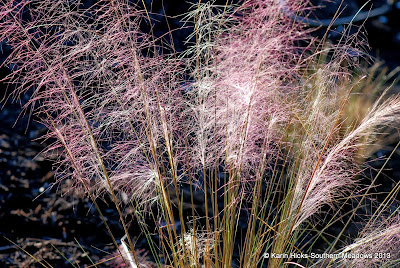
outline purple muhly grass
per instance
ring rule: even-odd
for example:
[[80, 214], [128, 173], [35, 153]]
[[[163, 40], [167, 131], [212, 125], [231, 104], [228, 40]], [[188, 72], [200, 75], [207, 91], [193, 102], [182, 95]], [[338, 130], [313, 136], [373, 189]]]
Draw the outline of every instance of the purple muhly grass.
[[352, 244], [348, 245], [341, 250], [336, 252], [336, 254], [351, 254], [353, 257], [342, 258], [334, 259], [334, 263], [339, 267], [353, 267], [357, 268], [366, 267], [394, 267], [400, 259], [400, 254], [399, 250], [400, 246], [400, 221], [398, 212], [394, 212], [389, 218], [382, 220], [382, 219], [373, 226], [370, 226], [362, 231], [362, 236], [356, 239]]
[[[376, 104], [358, 126], [343, 135], [339, 132], [342, 121], [342, 111], [347, 102], [352, 89], [348, 82], [352, 76], [350, 70], [341, 67], [341, 62], [352, 62], [352, 44], [345, 43], [331, 49], [332, 57], [331, 63], [320, 66], [314, 62], [307, 66], [318, 69], [315, 76], [303, 78], [303, 67], [301, 50], [296, 48], [295, 42], [306, 37], [303, 30], [285, 22], [286, 16], [280, 16], [281, 8], [271, 3], [250, 1], [244, 4], [242, 11], [245, 19], [239, 18], [233, 20], [230, 30], [220, 33], [217, 42], [211, 43], [211, 53], [215, 53], [212, 69], [196, 69], [193, 76], [203, 71], [195, 83], [197, 99], [202, 100], [198, 105], [199, 131], [197, 137], [212, 137], [207, 139], [200, 138], [195, 151], [201, 157], [204, 165], [215, 165], [215, 160], [222, 158], [228, 169], [235, 170], [235, 175], [243, 182], [251, 181], [264, 154], [273, 154], [271, 167], [279, 156], [276, 144], [281, 144], [283, 148], [293, 148], [292, 168], [296, 168], [293, 174], [293, 194], [290, 200], [291, 209], [288, 214], [288, 220], [294, 220], [288, 230], [293, 231], [302, 223], [320, 210], [324, 204], [335, 206], [337, 198], [348, 196], [355, 188], [357, 184], [355, 178], [360, 170], [355, 160], [358, 149], [371, 143], [373, 134], [379, 127], [393, 123], [399, 119], [400, 103], [396, 97], [381, 104]], [[285, 133], [292, 124], [301, 129], [301, 136], [295, 136], [300, 132], [294, 131], [288, 143], [282, 144]], [[313, 55], [309, 58], [315, 59], [319, 55]], [[199, 51], [197, 56], [201, 58], [202, 55]]]
[[[291, 200], [290, 218], [295, 220], [292, 230], [297, 228], [303, 222], [319, 211], [324, 204], [334, 207], [338, 198], [350, 196], [357, 186], [356, 178], [360, 171], [360, 167], [357, 161], [357, 154], [360, 149], [373, 143], [375, 133], [380, 127], [389, 125], [398, 120], [400, 104], [398, 98], [393, 98], [383, 103], [380, 98], [368, 112], [358, 125], [353, 125], [357, 122], [346, 122], [352, 127], [343, 131], [341, 127], [346, 119], [344, 112], [345, 107], [350, 105], [349, 100], [353, 90], [361, 82], [355, 80], [352, 73], [353, 68], [358, 68], [354, 55], [364, 55], [365, 41], [360, 39], [361, 31], [352, 36], [347, 35], [346, 29], [340, 43], [336, 45], [322, 44], [322, 48], [304, 60], [309, 61], [306, 73], [307, 75], [299, 79], [301, 89], [297, 91], [300, 95], [295, 100], [292, 111], [295, 131], [291, 135], [289, 145], [297, 156], [298, 166], [293, 166], [295, 170], [292, 180], [294, 184]], [[324, 57], [329, 57], [328, 63], [324, 61]], [[332, 56], [323, 56], [329, 53]], [[345, 68], [343, 62], [347, 63]]]
[[[334, 206], [335, 199], [345, 196], [353, 190], [356, 184], [354, 177], [359, 171], [354, 158], [358, 148], [370, 143], [375, 129], [399, 119], [400, 109], [400, 98], [392, 98], [382, 103], [378, 101], [359, 125], [343, 134], [339, 133], [343, 108], [351, 91], [343, 81], [350, 81], [351, 73], [340, 65], [348, 54], [343, 47], [332, 49], [332, 63], [316, 63], [319, 54], [309, 55], [308, 49], [298, 47], [298, 42], [307, 40], [307, 31], [284, 14], [289, 10], [294, 13], [303, 11], [304, 6], [295, 4], [284, 8], [276, 1], [246, 1], [240, 8], [229, 10], [230, 15], [211, 16], [213, 8], [207, 3], [192, 14], [196, 19], [196, 45], [179, 59], [172, 55], [164, 54], [154, 37], [142, 33], [138, 27], [144, 15], [134, 7], [127, 6], [124, 1], [101, 1], [88, 10], [80, 10], [78, 6], [71, 6], [71, 1], [46, 2], [25, 0], [17, 2], [9, 1], [0, 8], [0, 39], [7, 39], [13, 50], [7, 62], [16, 64], [17, 68], [7, 79], [19, 81], [15, 94], [21, 94], [33, 86], [34, 92], [30, 102], [51, 132], [48, 136], [57, 138], [57, 142], [49, 148], [49, 152], [62, 150], [58, 171], [61, 178], [71, 177], [77, 186], [84, 186], [88, 192], [105, 193], [129, 193], [141, 207], [148, 208], [153, 202], [160, 201], [168, 225], [174, 226], [171, 199], [167, 194], [168, 184], [174, 184], [179, 203], [179, 180], [185, 175], [200, 174], [223, 166], [234, 182], [240, 184], [241, 194], [228, 184], [226, 195], [233, 193], [220, 230], [211, 230], [208, 225], [202, 249], [188, 253], [193, 255], [213, 250], [209, 239], [215, 231], [214, 244], [217, 254], [221, 233], [230, 231], [229, 235], [222, 234], [224, 244], [234, 247], [234, 225], [244, 194], [250, 195], [255, 207], [264, 201], [263, 208], [268, 221], [275, 209], [266, 212], [267, 205], [281, 206], [276, 209], [280, 215], [273, 219], [278, 226], [271, 238], [282, 238], [274, 247], [275, 253], [282, 253], [287, 249], [290, 236], [303, 223], [327, 204]], [[262, 200], [250, 186], [265, 179], [271, 192], [283, 192], [282, 196]], [[173, 240], [169, 227], [169, 243], [180, 254], [184, 254], [187, 233], [181, 216], [183, 240], [176, 233]], [[269, 169], [276, 173], [278, 159], [284, 163], [288, 176], [280, 181], [278, 174], [266, 175]], [[186, 92], [182, 89], [183, 71], [191, 70], [192, 81], [191, 89]], [[218, 181], [210, 190], [217, 196]], [[194, 229], [188, 236], [190, 240], [198, 234]], [[218, 218], [218, 205], [214, 205], [214, 216]], [[223, 254], [229, 267], [229, 253]], [[252, 223], [260, 221], [254, 213]], [[265, 246], [262, 238], [257, 250]], [[317, 70], [310, 76], [307, 68]], [[264, 231], [268, 234], [273, 228], [265, 227]], [[251, 253], [252, 247], [244, 247]], [[200, 263], [196, 256], [194, 263]]]
[[193, 58], [206, 61], [206, 66], [197, 64], [197, 68], [193, 71], [195, 94], [198, 101], [195, 112], [198, 119], [198, 126], [196, 134], [198, 138], [194, 153], [201, 163], [207, 167], [214, 166], [217, 160], [222, 159], [228, 169], [240, 171], [240, 180], [251, 181], [250, 174], [255, 171], [263, 154], [267, 153], [272, 154], [278, 152], [275, 148], [277, 142], [283, 135], [281, 125], [288, 121], [291, 109], [290, 104], [281, 100], [286, 98], [285, 95], [295, 95], [298, 89], [292, 85], [290, 80], [297, 76], [297, 64], [300, 54], [294, 43], [305, 38], [304, 31], [299, 27], [289, 22], [288, 18], [282, 15], [282, 9], [273, 1], [247, 1], [235, 12], [243, 16], [234, 16], [218, 24], [218, 20], [212, 28], [207, 25], [209, 21], [200, 17], [198, 28], [203, 30], [202, 23], [206, 24], [206, 28], [210, 31], [215, 28], [221, 29], [215, 33], [200, 31], [199, 42], [193, 49]]
[[[10, 1], [1, 8], [2, 24], [1, 39], [7, 39], [13, 50], [7, 62], [16, 64], [17, 70], [7, 79], [12, 80], [19, 79], [20, 83], [16, 92], [21, 93], [34, 84], [35, 91], [29, 104], [39, 106], [36, 111], [59, 141], [49, 149], [65, 148], [65, 152], [60, 160], [61, 175], [92, 183], [97, 192], [103, 189], [110, 191], [110, 186], [135, 192], [145, 200], [150, 200], [156, 184], [155, 179], [162, 179], [160, 166], [165, 164], [163, 152], [184, 146], [180, 131], [180, 113], [185, 105], [179, 85], [176, 81], [178, 68], [174, 60], [155, 55], [151, 57], [142, 56], [155, 48], [150, 36], [139, 32], [139, 22], [142, 18], [140, 12], [133, 7], [129, 7], [118, 1], [101, 1], [85, 12], [71, 6], [71, 1], [59, 1], [55, 3], [47, 3], [43, 1], [24, 1], [17, 3]], [[23, 14], [29, 10], [30, 18]]]
[[[342, 137], [334, 138], [332, 145], [328, 145], [323, 156], [319, 157], [318, 152], [311, 153], [316, 148], [312, 148], [310, 154], [315, 156], [311, 159], [306, 159], [305, 166], [300, 167], [303, 173], [300, 173], [296, 184], [294, 201], [292, 207], [301, 214], [297, 216], [296, 226], [315, 213], [325, 204], [334, 205], [337, 198], [347, 196], [356, 185], [357, 182], [355, 178], [357, 174], [360, 170], [356, 162], [356, 157], [357, 149], [363, 146], [367, 146], [373, 142], [375, 134], [380, 127], [389, 125], [399, 120], [400, 112], [400, 99], [397, 97], [387, 99], [381, 104], [379, 99], [358, 126]], [[306, 165], [309, 165], [308, 169]]]
[[[247, 1], [236, 12], [244, 17], [231, 17], [222, 23], [230, 24], [229, 30], [222, 27], [215, 40], [213, 33], [199, 31], [202, 35], [193, 50], [193, 56], [206, 61], [206, 67], [199, 64], [193, 72], [196, 104], [194, 110], [199, 124], [195, 133], [197, 140], [193, 153], [196, 163], [201, 163], [208, 168], [214, 166], [219, 159], [229, 169], [234, 170], [241, 181], [246, 183], [254, 180], [257, 169], [261, 164], [273, 169], [277, 158], [282, 157], [279, 148], [293, 148], [293, 164], [298, 156], [300, 164], [295, 172], [292, 206], [292, 216], [296, 215], [295, 228], [316, 212], [325, 204], [331, 204], [337, 198], [346, 195], [355, 185], [354, 177], [359, 171], [354, 160], [356, 149], [364, 145], [361, 141], [363, 136], [369, 136], [372, 129], [397, 120], [398, 102], [394, 100], [373, 110], [358, 128], [343, 137], [338, 134], [342, 119], [340, 110], [346, 103], [351, 90], [346, 82], [352, 77], [349, 69], [342, 68], [340, 63], [351, 58], [351, 52], [356, 53], [350, 42], [357, 42], [349, 37], [345, 43], [329, 49], [332, 54], [332, 62], [318, 67], [314, 61], [318, 54], [308, 56], [302, 53], [303, 49], [296, 47], [296, 42], [307, 38], [306, 32], [282, 14], [282, 6], [266, 1]], [[304, 70], [308, 65], [310, 69], [317, 69], [316, 74], [304, 78]], [[290, 133], [291, 137], [284, 136], [292, 125], [301, 130]], [[264, 155], [271, 155], [269, 164], [261, 163], [259, 159], [265, 159]], [[200, 16], [198, 29], [203, 29], [201, 23], [211, 23]], [[294, 5], [290, 8], [295, 12], [301, 12], [302, 6]]]
[[[144, 34], [138, 29], [143, 15], [133, 6], [127, 6], [124, 1], [101, 1], [87, 10], [81, 10], [78, 2], [65, 1], [51, 2], [30, 0], [18, 2], [10, 1], [0, 8], [0, 39], [7, 39], [13, 51], [6, 63], [16, 64], [17, 68], [7, 79], [20, 81], [15, 92], [19, 95], [29, 88], [35, 89], [29, 104], [37, 107], [36, 112], [51, 132], [47, 137], [54, 137], [58, 140], [48, 151], [62, 151], [57, 168], [59, 178], [71, 178], [75, 186], [84, 188], [95, 203], [94, 195], [108, 193], [118, 212], [136, 264], [138, 260], [122, 212], [118, 195], [126, 192], [136, 210], [147, 209], [157, 200], [162, 207], [167, 221], [174, 226], [170, 201], [166, 188], [173, 182], [176, 188], [178, 183], [178, 164], [184, 154], [177, 149], [185, 147], [182, 129], [182, 113], [186, 104], [178, 79], [180, 74], [177, 61], [172, 57], [158, 55], [156, 44], [152, 36]], [[115, 245], [116, 241], [102, 216]], [[170, 229], [168, 238], [173, 239]]]

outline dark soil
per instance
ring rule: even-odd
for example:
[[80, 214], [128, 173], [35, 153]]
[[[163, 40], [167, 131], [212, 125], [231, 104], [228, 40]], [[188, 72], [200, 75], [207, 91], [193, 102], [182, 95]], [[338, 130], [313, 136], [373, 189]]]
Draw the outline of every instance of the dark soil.
[[[17, 119], [21, 112], [20, 105], [7, 102], [0, 114], [1, 125], [0, 136], [0, 267], [28, 267], [35, 266], [35, 260], [27, 255], [24, 250], [35, 256], [46, 259], [55, 267], [70, 267], [67, 262], [57, 251], [62, 252], [68, 260], [78, 264], [89, 263], [88, 255], [95, 263], [107, 254], [95, 248], [96, 247], [104, 251], [110, 250], [110, 255], [115, 247], [110, 245], [111, 241], [106, 232], [101, 220], [92, 204], [80, 192], [70, 190], [71, 183], [67, 181], [60, 184], [55, 184], [51, 160], [46, 160], [41, 152], [50, 141], [40, 143], [38, 139], [46, 132], [42, 125], [31, 121], [28, 125], [28, 116], [22, 116], [17, 122]], [[111, 227], [116, 234], [121, 234], [117, 216], [114, 210], [104, 202], [100, 202]], [[9, 240], [21, 247], [19, 251]]]

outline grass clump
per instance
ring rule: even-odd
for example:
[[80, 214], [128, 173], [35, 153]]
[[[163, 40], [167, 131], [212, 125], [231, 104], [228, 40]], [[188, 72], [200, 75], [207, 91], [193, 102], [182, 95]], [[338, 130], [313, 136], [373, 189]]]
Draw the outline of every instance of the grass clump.
[[[376, 177], [365, 184], [361, 177], [363, 152], [375, 143], [382, 130], [400, 120], [400, 99], [398, 95], [387, 96], [386, 90], [356, 116], [352, 113], [365, 83], [371, 79], [358, 65], [357, 60], [364, 54], [358, 37], [346, 33], [337, 45], [311, 38], [303, 24], [287, 14], [305, 15], [309, 5], [300, 1], [244, 1], [240, 6], [197, 3], [184, 19], [194, 30], [188, 41], [188, 49], [179, 53], [162, 38], [143, 32], [143, 23], [152, 24], [149, 12], [139, 4], [119, 0], [101, 1], [85, 9], [78, 1], [12, 0], [2, 2], [0, 9], [0, 40], [5, 40], [13, 49], [6, 63], [15, 67], [7, 79], [15, 85], [14, 97], [34, 89], [29, 104], [49, 130], [47, 137], [57, 141], [47, 149], [49, 153], [60, 152], [56, 168], [59, 181], [71, 178], [75, 187], [84, 189], [102, 216], [101, 210], [95, 201], [98, 196], [108, 195], [113, 202], [125, 234], [123, 239], [114, 236], [102, 215], [103, 222], [120, 256], [120, 265], [127, 267], [286, 267], [292, 265], [312, 267], [343, 266], [397, 265], [399, 257], [399, 218], [396, 185], [374, 214], [363, 215], [359, 238], [344, 236], [347, 228], [363, 210], [370, 192], [375, 187]], [[129, 228], [121, 201], [127, 198], [136, 222], [140, 227], [140, 234], [146, 237], [151, 264], [143, 259], [132, 235], [140, 235]], [[357, 252], [386, 253], [375, 258], [339, 258], [336, 254]], [[312, 258], [311, 253], [328, 254], [324, 259]], [[341, 231], [331, 231], [339, 225]]]

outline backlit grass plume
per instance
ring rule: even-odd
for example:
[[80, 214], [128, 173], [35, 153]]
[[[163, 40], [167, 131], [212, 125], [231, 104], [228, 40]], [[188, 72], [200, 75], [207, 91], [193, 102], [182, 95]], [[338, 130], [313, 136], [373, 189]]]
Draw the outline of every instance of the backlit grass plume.
[[[141, 268], [142, 250], [135, 247], [133, 236], [145, 237], [151, 261], [156, 267], [284, 267], [295, 263], [299, 265], [320, 265], [319, 259], [293, 257], [290, 253], [335, 252], [344, 244], [339, 243], [348, 224], [362, 205], [375, 182], [367, 186], [362, 183], [359, 152], [375, 141], [383, 127], [390, 126], [400, 120], [400, 100], [398, 96], [380, 96], [358, 119], [345, 113], [355, 97], [354, 91], [368, 76], [355, 73], [359, 69], [354, 58], [363, 55], [360, 34], [352, 36], [345, 34], [337, 45], [312, 38], [302, 23], [288, 14], [305, 16], [310, 8], [307, 2], [298, 1], [250, 0], [237, 5], [215, 5], [211, 2], [195, 4], [183, 19], [194, 31], [188, 39], [188, 49], [179, 53], [161, 37], [143, 31], [144, 25], [153, 25], [149, 11], [140, 3], [118, 0], [100, 1], [86, 9], [79, 1], [3, 0], [0, 9], [0, 39], [13, 48], [6, 62], [13, 72], [5, 79], [14, 85], [13, 97], [32, 91], [29, 104], [49, 130], [48, 138], [55, 138], [56, 142], [47, 149], [49, 153], [60, 153], [56, 168], [59, 180], [71, 178], [75, 188], [82, 188], [92, 199], [121, 258], [118, 265]], [[98, 195], [109, 195], [115, 206], [127, 239], [115, 238], [95, 200]], [[358, 248], [372, 251], [383, 236], [392, 240], [400, 234], [395, 222], [387, 231], [368, 232], [343, 251], [353, 251]], [[121, 203], [126, 195], [141, 233], [130, 229]], [[330, 234], [330, 227], [338, 223], [343, 231]], [[346, 203], [357, 203], [349, 218]], [[283, 258], [264, 258], [269, 254], [282, 254]], [[339, 264], [332, 260], [323, 263], [324, 267]]]

